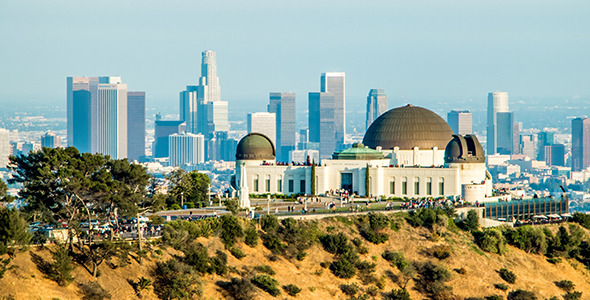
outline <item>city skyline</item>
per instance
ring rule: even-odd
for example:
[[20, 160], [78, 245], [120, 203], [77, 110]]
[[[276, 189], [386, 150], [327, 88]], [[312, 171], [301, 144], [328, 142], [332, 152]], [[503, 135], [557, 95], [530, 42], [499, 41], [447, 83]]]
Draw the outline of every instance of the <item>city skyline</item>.
[[[256, 2], [225, 5], [218, 3], [183, 3], [183, 10], [174, 9], [180, 3], [164, 4], [150, 2], [140, 5], [117, 2], [118, 11], [92, 3], [73, 3], [59, 1], [52, 3], [39, 3], [33, 7], [19, 2], [0, 4], [0, 30], [7, 46], [0, 50], [0, 55], [7, 58], [1, 76], [0, 103], [61, 103], [64, 91], [57, 83], [67, 74], [113, 74], [124, 77], [128, 84], [149, 94], [148, 107], [171, 105], [186, 82], [195, 82], [195, 69], [199, 69], [198, 49], [214, 49], [223, 60], [219, 62], [218, 73], [223, 79], [224, 99], [238, 103], [252, 102], [263, 105], [269, 90], [287, 90], [303, 95], [315, 86], [314, 74], [334, 70], [347, 72], [347, 107], [363, 106], [366, 90], [376, 85], [388, 91], [392, 102], [405, 99], [416, 104], [423, 100], [445, 99], [454, 104], [457, 99], [479, 99], [481, 93], [497, 89], [510, 91], [512, 99], [527, 97], [550, 97], [567, 98], [588, 97], [589, 62], [584, 58], [590, 44], [585, 31], [590, 25], [586, 17], [590, 4], [583, 2], [565, 5], [543, 0], [533, 5], [503, 1], [476, 4], [464, 1], [437, 3], [376, 2], [368, 4], [326, 1], [321, 3], [308, 3], [309, 8], [293, 4]], [[104, 47], [107, 31], [128, 33], [110, 39], [119, 45], [116, 50]], [[196, 38], [190, 38], [196, 30], [209, 23], [216, 24]], [[316, 32], [319, 27], [329, 28], [335, 33], [327, 39]], [[159, 16], [160, 22], [146, 21], [137, 12]], [[27, 89], [25, 83], [32, 80], [38, 83], [39, 89]], [[372, 15], [371, 22], [360, 22], [363, 15]], [[246, 19], [258, 21], [239, 28]], [[293, 16], [306, 14], [305, 23]], [[202, 17], [197, 20], [188, 17], [197, 12]], [[86, 24], [83, 29], [64, 24]], [[305, 51], [308, 44], [313, 44], [315, 51]], [[385, 40], [384, 33], [396, 38]], [[423, 10], [424, 5], [431, 6], [433, 10]], [[372, 46], [366, 51], [368, 40]], [[73, 43], [72, 36], [80, 37]]]

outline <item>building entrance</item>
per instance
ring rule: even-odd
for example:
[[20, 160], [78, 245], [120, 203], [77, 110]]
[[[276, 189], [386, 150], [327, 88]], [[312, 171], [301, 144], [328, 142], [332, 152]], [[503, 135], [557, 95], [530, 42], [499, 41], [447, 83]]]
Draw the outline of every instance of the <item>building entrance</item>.
[[341, 173], [341, 189], [348, 190], [349, 194], [352, 194], [353, 186], [353, 178], [352, 173]]

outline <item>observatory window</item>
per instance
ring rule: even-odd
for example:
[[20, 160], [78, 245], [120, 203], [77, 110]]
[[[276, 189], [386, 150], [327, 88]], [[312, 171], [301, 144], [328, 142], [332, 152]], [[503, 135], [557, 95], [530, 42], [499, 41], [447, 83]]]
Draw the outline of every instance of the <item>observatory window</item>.
[[419, 195], [420, 193], [420, 180], [417, 176], [414, 180], [414, 193], [415, 195]]
[[430, 177], [428, 177], [426, 181], [426, 191], [427, 195], [432, 195], [432, 178]]
[[390, 194], [395, 194], [395, 177], [393, 177], [390, 182]]
[[445, 191], [444, 190], [444, 178], [440, 178], [439, 183], [439, 195], [444, 195]]
[[403, 195], [407, 195], [407, 177], [403, 177], [402, 180], [402, 193]]

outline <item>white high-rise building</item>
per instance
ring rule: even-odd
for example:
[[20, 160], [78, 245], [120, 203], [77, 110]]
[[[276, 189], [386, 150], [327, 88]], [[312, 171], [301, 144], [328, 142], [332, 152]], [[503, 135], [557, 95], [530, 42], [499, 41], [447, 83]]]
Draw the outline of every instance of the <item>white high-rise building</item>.
[[170, 157], [169, 162], [170, 166], [180, 166], [189, 164], [191, 165], [203, 163], [205, 159], [205, 144], [203, 134], [195, 134], [183, 132], [179, 134], [173, 134], [169, 136], [169, 151]]
[[509, 113], [508, 100], [508, 92], [490, 92], [488, 95], [487, 124], [487, 154], [490, 155], [497, 153], [498, 141], [498, 134], [497, 113]]
[[201, 76], [199, 79], [199, 83], [198, 90], [199, 100], [210, 101], [220, 101], [221, 99], [220, 93], [219, 78], [217, 75], [216, 54], [215, 51], [207, 50], [202, 52]]
[[127, 98], [127, 85], [122, 83], [120, 77], [109, 77], [108, 83], [99, 83], [98, 87], [97, 106], [97, 152], [102, 154], [109, 155], [114, 159], [127, 158], [127, 111], [128, 107]]
[[11, 152], [10, 137], [10, 133], [7, 129], [0, 128], [0, 169], [6, 168], [9, 162], [9, 157]]
[[216, 132], [229, 132], [228, 109], [228, 101], [211, 101], [213, 102], [208, 102], [206, 107], [207, 113], [207, 126], [209, 134]]
[[341, 148], [344, 142], [344, 137], [346, 133], [346, 113], [345, 98], [346, 100], [345, 91], [345, 72], [328, 72], [321, 74], [321, 83], [320, 81], [321, 88], [320, 92], [331, 93], [334, 99], [334, 127], [336, 143], [340, 145], [336, 148]]
[[254, 113], [249, 113], [247, 116], [247, 127], [248, 133], [260, 133], [264, 135], [270, 139], [275, 146], [276, 144], [276, 114], [267, 112], [258, 112]]

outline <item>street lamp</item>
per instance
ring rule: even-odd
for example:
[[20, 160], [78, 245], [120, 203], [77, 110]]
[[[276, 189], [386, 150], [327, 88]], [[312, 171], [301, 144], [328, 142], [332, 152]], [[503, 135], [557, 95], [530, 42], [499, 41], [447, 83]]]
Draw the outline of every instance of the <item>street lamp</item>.
[[183, 192], [181, 192], [181, 208], [182, 210], [184, 206], [183, 203]]
[[271, 196], [269, 195], [267, 195], [267, 213], [269, 216], [270, 212], [270, 200]]

